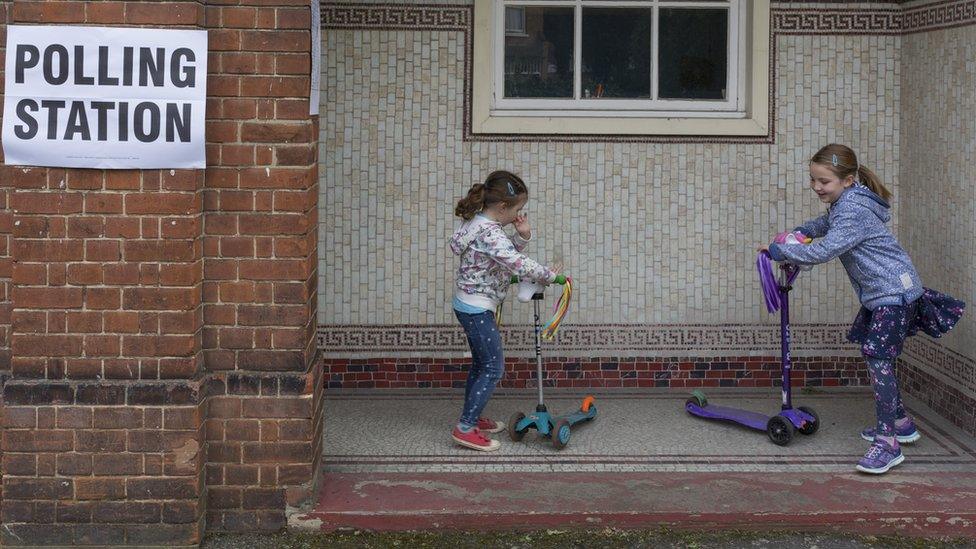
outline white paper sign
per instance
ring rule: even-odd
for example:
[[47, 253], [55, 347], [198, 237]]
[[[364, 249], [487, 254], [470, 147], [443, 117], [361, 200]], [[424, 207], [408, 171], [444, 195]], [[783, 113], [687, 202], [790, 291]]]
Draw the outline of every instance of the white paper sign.
[[321, 75], [321, 20], [319, 0], [311, 0], [311, 82], [309, 103], [310, 115], [319, 115], [319, 110]]
[[5, 164], [18, 165], [94, 168], [205, 168], [205, 119], [207, 64], [207, 31], [158, 29], [62, 26], [11, 26], [7, 27], [5, 90], [2, 135]]

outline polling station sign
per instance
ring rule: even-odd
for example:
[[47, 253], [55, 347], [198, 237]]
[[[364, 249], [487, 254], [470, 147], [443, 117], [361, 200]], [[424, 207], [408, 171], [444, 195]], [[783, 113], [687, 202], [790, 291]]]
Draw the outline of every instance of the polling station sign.
[[205, 168], [205, 116], [207, 64], [207, 31], [136, 28], [8, 25], [2, 143], [6, 165], [124, 169], [135, 168]]

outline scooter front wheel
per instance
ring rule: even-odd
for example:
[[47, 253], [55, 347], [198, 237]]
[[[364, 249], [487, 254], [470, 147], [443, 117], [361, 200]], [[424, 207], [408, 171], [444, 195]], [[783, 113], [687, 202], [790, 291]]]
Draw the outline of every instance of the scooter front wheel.
[[695, 405], [699, 407], [704, 408], [708, 403], [707, 399], [704, 393], [699, 390], [695, 390], [692, 394], [686, 401], [686, 409], [690, 405]]
[[767, 423], [767, 433], [771, 441], [777, 445], [784, 446], [790, 443], [794, 435], [794, 428], [792, 424], [787, 418], [778, 415], [770, 418]]

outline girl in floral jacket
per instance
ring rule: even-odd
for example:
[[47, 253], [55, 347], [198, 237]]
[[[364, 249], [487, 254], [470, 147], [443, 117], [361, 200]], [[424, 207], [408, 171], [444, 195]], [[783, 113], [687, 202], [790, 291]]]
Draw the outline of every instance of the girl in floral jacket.
[[[477, 450], [494, 451], [501, 445], [498, 441], [489, 438], [483, 433], [496, 433], [505, 430], [505, 423], [480, 416], [496, 385], [504, 375], [504, 360], [501, 338], [496, 323], [495, 310], [505, 298], [512, 273], [522, 278], [548, 284], [556, 280], [557, 273], [520, 253], [531, 239], [531, 229], [526, 216], [520, 212], [528, 200], [527, 186], [519, 177], [506, 171], [496, 171], [489, 175], [484, 184], [474, 184], [466, 196], [458, 202], [454, 213], [465, 221], [453, 235], [450, 243], [452, 251], [461, 258], [456, 278], [456, 291], [453, 301], [454, 312], [465, 331], [472, 354], [472, 362], [467, 379], [462, 414], [452, 433], [453, 440], [460, 445]], [[517, 231], [512, 239], [502, 229], [512, 223]]]

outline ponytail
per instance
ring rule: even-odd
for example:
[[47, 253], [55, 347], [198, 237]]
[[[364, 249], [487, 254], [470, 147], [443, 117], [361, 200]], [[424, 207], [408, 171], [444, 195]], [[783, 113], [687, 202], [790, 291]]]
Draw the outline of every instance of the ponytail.
[[863, 166], [858, 166], [857, 172], [859, 181], [877, 195], [889, 203], [893, 195], [889, 189], [883, 184], [878, 176], [871, 170]]
[[479, 183], [473, 185], [469, 190], [467, 195], [458, 202], [454, 210], [455, 216], [460, 217], [467, 221], [472, 219], [477, 213], [483, 209], [485, 193], [485, 185]]

